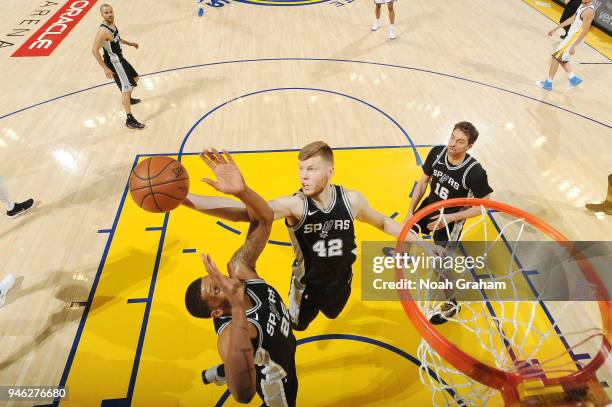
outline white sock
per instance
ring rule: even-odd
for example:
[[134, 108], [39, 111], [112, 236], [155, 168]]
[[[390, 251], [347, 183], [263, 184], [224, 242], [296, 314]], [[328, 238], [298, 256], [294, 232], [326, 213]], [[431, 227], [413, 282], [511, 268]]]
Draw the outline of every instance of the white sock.
[[8, 189], [5, 184], [2, 178], [0, 176], [0, 201], [2, 201], [5, 205], [8, 211], [10, 211], [14, 209], [15, 204], [13, 200], [11, 198]]
[[552, 83], [553, 82], [553, 78], [548, 77], [550, 78], [546, 79], [549, 80], [547, 81]]
[[575, 76], [573, 72], [570, 72], [568, 76], [570, 80], [574, 78]]
[[380, 18], [376, 20], [376, 25], [379, 25], [380, 27], [381, 23], [381, 19]]
[[395, 29], [394, 24], [390, 24], [390, 29], [394, 29], [394, 27]]

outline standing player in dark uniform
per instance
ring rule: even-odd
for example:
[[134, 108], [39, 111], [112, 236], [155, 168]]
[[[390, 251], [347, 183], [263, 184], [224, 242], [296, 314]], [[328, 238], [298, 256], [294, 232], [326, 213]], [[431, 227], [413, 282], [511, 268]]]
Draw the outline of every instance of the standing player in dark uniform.
[[209, 275], [193, 281], [187, 289], [185, 298], [186, 306], [191, 315], [201, 318], [214, 318], [214, 325], [218, 338], [218, 351], [224, 363], [202, 373], [205, 383], [215, 382], [219, 384], [226, 382], [234, 399], [240, 403], [248, 404], [257, 392], [267, 407], [295, 407], [298, 384], [295, 367], [295, 357], [296, 341], [291, 328], [289, 313], [277, 291], [259, 277], [255, 270], [256, 261], [267, 243], [273, 220], [273, 212], [263, 198], [247, 187], [241, 174], [230, 155], [225, 153], [226, 159], [214, 150], [205, 152], [202, 157], [217, 176], [218, 181], [205, 180], [218, 191], [233, 195], [244, 203], [250, 219], [250, 226], [245, 242], [233, 255], [228, 265], [229, 278], [220, 273], [208, 254], [201, 257]]
[[[476, 128], [469, 122], [460, 122], [455, 125], [447, 146], [438, 146], [431, 149], [422, 168], [424, 173], [414, 189], [407, 219], [423, 207], [438, 201], [455, 198], [479, 198], [488, 199], [493, 190], [489, 185], [486, 172], [477, 160], [471, 156], [467, 152], [477, 140], [479, 134]], [[412, 229], [423, 234], [433, 233], [433, 239], [435, 243], [444, 246], [450, 241], [455, 241], [459, 238], [465, 219], [480, 215], [482, 210], [478, 207], [467, 208], [455, 207], [445, 209], [443, 215], [437, 214], [430, 214], [419, 221]], [[457, 302], [453, 299], [445, 303], [440, 311], [433, 314], [429, 321], [435, 324], [443, 323], [458, 310]], [[415, 209], [426, 191], [429, 184], [430, 194], [415, 211]]]
[[[289, 298], [289, 309], [293, 329], [304, 331], [320, 312], [330, 319], [336, 318], [346, 305], [351, 293], [352, 265], [356, 258], [356, 248], [353, 221], [358, 220], [371, 224], [386, 233], [397, 238], [401, 229], [397, 222], [371, 208], [362, 193], [330, 183], [334, 172], [333, 150], [324, 142], [317, 141], [304, 146], [298, 154], [301, 189], [293, 195], [281, 197], [269, 202], [276, 220], [284, 218], [290, 235], [295, 255]], [[248, 221], [243, 206], [229, 199], [189, 194], [183, 204], [199, 211], [233, 221]]]
[[[103, 4], [99, 9], [104, 20], [97, 33], [92, 50], [93, 55], [98, 63], [104, 71], [108, 79], [114, 78], [114, 79], [122, 94], [122, 104], [127, 115], [126, 126], [133, 129], [143, 129], [145, 126], [137, 121], [133, 116], [131, 112], [131, 105], [139, 103], [140, 99], [131, 98], [132, 91], [137, 84], [139, 78], [138, 74], [128, 61], [123, 58], [121, 44], [132, 46], [138, 49], [138, 44], [126, 41], [120, 38], [118, 29], [114, 24], [114, 13], [112, 7], [107, 4]], [[104, 57], [102, 58], [99, 53], [99, 48], [103, 48]]]

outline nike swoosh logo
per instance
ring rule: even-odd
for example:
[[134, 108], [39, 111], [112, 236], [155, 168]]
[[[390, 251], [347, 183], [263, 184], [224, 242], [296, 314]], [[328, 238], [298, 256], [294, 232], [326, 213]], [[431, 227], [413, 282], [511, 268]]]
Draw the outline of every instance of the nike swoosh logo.
[[314, 210], [316, 211], [308, 211], [308, 215], [310, 216], [318, 212], [318, 210]]

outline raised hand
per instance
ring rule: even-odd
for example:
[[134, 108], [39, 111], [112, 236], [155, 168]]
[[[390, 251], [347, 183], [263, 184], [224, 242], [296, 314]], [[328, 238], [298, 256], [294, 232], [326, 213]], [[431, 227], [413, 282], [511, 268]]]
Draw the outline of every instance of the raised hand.
[[227, 151], [223, 150], [223, 155], [213, 148], [212, 150], [205, 149], [199, 156], [213, 172], [217, 179], [217, 181], [207, 178], [203, 178], [202, 181], [207, 183], [217, 190], [226, 194], [235, 195], [246, 190], [246, 185], [243, 177], [239, 169], [231, 156]]
[[454, 222], [455, 219], [454, 219], [452, 214], [440, 214], [431, 217], [432, 221], [427, 226], [427, 228], [431, 231], [439, 230], [440, 229], [444, 228], [450, 223]]
[[244, 283], [235, 277], [228, 277], [220, 273], [216, 265], [209, 255], [201, 254], [202, 261], [209, 275], [213, 281], [221, 290], [227, 298], [232, 306], [243, 306], [245, 293], [244, 288]]

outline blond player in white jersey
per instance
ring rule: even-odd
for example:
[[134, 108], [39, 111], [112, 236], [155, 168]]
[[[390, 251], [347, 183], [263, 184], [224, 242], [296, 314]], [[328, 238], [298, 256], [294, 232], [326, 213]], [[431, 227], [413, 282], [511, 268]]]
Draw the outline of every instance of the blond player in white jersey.
[[381, 26], [381, 10], [382, 4], [387, 4], [388, 8], [390, 25], [389, 30], [389, 37], [391, 40], [396, 39], [396, 33], [394, 24], [395, 18], [394, 4], [396, 0], [374, 0], [375, 6], [375, 14], [376, 20], [374, 24], [372, 25], [371, 30], [376, 32]]
[[583, 81], [573, 73], [569, 63], [571, 55], [575, 53], [576, 46], [583, 40], [590, 30], [595, 13], [595, 8], [593, 4], [593, 0], [583, 0], [574, 16], [562, 22], [547, 34], [551, 37], [557, 29], [571, 25], [568, 34], [553, 53], [548, 77], [546, 80], [537, 82], [538, 86], [546, 90], [552, 90], [552, 82], [560, 64], [568, 74], [570, 88], [577, 86]]

